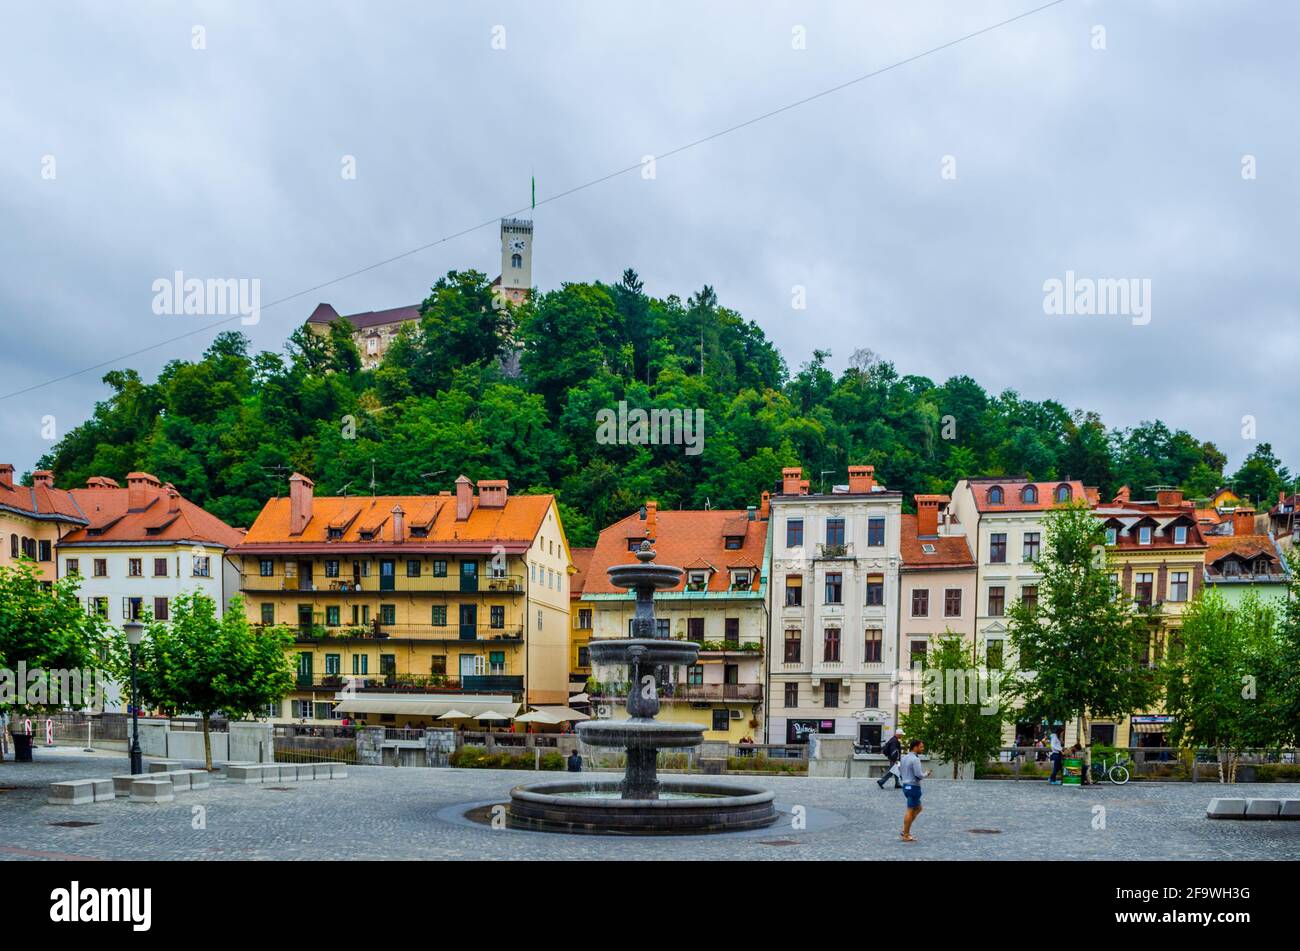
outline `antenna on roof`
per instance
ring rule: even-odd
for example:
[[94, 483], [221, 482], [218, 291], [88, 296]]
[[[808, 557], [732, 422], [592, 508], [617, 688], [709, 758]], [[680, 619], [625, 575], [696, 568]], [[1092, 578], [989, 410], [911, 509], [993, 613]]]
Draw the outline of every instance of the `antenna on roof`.
[[820, 473], [821, 489], [821, 493], [825, 495], [825, 475], [834, 473], [839, 470], [821, 470]]
[[371, 458], [371, 470], [370, 488], [372, 496], [372, 500], [375, 496], [376, 483], [375, 474], [375, 459]]
[[350, 481], [338, 490], [338, 494], [343, 497], [346, 497], [347, 490], [351, 487], [352, 483]]

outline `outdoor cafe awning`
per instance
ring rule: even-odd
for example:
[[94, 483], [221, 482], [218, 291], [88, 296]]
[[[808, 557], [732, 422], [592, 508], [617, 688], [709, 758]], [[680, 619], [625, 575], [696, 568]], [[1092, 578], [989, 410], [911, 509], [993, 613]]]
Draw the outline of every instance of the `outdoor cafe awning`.
[[365, 714], [390, 714], [398, 716], [440, 717], [453, 710], [462, 711], [467, 717], [472, 718], [489, 711], [495, 711], [511, 718], [521, 706], [506, 695], [466, 695], [404, 694], [398, 695], [366, 693], [340, 698], [334, 709], [340, 713]]
[[590, 719], [589, 715], [580, 712], [569, 707], [561, 706], [539, 706], [536, 711], [549, 715], [556, 723], [568, 721], [571, 722], [581, 721]]

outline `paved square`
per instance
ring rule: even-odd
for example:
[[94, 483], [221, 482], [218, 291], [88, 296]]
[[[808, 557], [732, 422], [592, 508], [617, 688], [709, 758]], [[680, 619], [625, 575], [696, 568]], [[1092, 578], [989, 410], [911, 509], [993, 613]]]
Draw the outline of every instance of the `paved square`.
[[[1300, 784], [1237, 785], [1154, 783], [1074, 789], [1031, 782], [929, 780], [925, 786], [925, 809], [914, 830], [920, 841], [911, 845], [899, 841], [903, 797], [868, 780], [736, 777], [733, 782], [773, 788], [783, 814], [777, 825], [760, 833], [680, 838], [608, 838], [496, 830], [459, 819], [459, 804], [505, 800], [512, 784], [570, 777], [557, 773], [349, 766], [347, 779], [241, 786], [216, 777], [209, 789], [177, 795], [174, 802], [156, 805], [131, 804], [124, 799], [82, 806], [48, 806], [46, 789], [51, 781], [111, 776], [126, 770], [122, 754], [39, 751], [33, 765], [0, 764], [0, 859], [323, 859], [733, 859], [935, 859], [1294, 860], [1300, 858], [1300, 822], [1224, 822], [1204, 818], [1206, 804], [1215, 795], [1300, 799]], [[791, 827], [793, 806], [802, 806], [809, 818], [806, 830]], [[203, 806], [205, 828], [195, 828], [195, 806]], [[79, 821], [97, 823], [77, 828], [52, 824]], [[1098, 825], [1097, 807], [1104, 808], [1104, 829]]]

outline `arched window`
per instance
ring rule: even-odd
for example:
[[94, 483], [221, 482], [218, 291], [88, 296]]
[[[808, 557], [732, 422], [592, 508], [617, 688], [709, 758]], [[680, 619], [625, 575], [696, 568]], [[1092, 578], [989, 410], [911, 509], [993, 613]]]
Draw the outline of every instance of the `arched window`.
[[514, 268], [522, 268], [522, 256], [515, 252], [511, 257], [511, 266]]
[[1071, 500], [1072, 494], [1070, 485], [1062, 484], [1056, 488], [1055, 498], [1058, 503], [1065, 503]]
[[1004, 500], [1003, 489], [999, 486], [993, 486], [988, 490], [987, 497], [988, 504], [1002, 504]]
[[1039, 501], [1036, 486], [1032, 485], [1026, 485], [1021, 494], [1022, 502], [1026, 504], [1035, 504]]

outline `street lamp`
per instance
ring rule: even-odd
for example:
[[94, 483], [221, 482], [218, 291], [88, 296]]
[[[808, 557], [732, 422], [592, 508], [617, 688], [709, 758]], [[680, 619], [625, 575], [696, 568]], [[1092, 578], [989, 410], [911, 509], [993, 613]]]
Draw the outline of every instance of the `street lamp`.
[[138, 724], [138, 715], [139, 703], [137, 689], [137, 648], [143, 638], [144, 628], [141, 623], [133, 620], [125, 623], [123, 628], [129, 647], [131, 671], [131, 700], [133, 735], [130, 751], [130, 774], [135, 775], [143, 774], [142, 753], [139, 743]]

